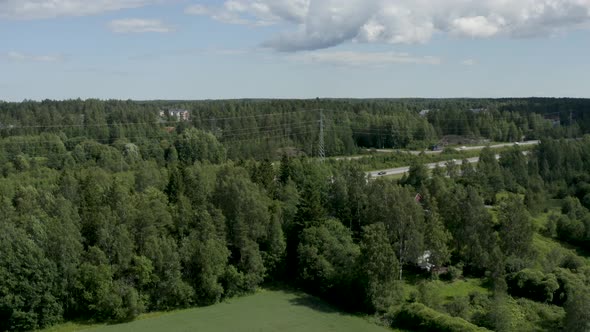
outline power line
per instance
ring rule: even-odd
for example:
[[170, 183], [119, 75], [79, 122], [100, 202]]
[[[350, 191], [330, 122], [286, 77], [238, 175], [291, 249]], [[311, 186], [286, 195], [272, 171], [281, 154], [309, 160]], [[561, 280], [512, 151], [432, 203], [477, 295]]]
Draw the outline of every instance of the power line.
[[[134, 122], [121, 123], [117, 122], [100, 124], [89, 124], [45, 125], [16, 126], [14, 125], [4, 125], [4, 127], [0, 127], [0, 130], [36, 129], [37, 128], [82, 128], [89, 127], [93, 128], [98, 127], [123, 126], [148, 125], [177, 124], [184, 123], [180, 120], [173, 120], [169, 121], [160, 120], [153, 122]], [[233, 120], [253, 118], [267, 117], [284, 115], [288, 115], [318, 111], [314, 109], [306, 109], [308, 110], [303, 110], [288, 112], [272, 113], [249, 115], [229, 117], [214, 117], [202, 119], [196, 116], [194, 118], [204, 122], [213, 122], [221, 120]]]
[[320, 110], [320, 129], [318, 147], [318, 152], [321, 163], [325, 161], [325, 152], [324, 131], [324, 115], [323, 110]]

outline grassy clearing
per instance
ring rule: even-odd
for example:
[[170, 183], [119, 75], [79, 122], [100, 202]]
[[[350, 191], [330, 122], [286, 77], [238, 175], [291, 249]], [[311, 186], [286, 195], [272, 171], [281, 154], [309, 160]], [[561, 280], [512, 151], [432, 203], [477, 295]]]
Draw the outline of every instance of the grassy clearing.
[[262, 290], [254, 295], [233, 299], [223, 303], [207, 307], [190, 309], [166, 313], [159, 313], [144, 315], [137, 320], [129, 323], [115, 325], [89, 326], [79, 325], [68, 323], [46, 331], [62, 332], [69, 331], [77, 331], [86, 329], [99, 332], [116, 331], [253, 331], [261, 332], [268, 331], [306, 332], [315, 331], [357, 331], [380, 332], [392, 330], [377, 325], [364, 318], [342, 313], [317, 298], [303, 293], [283, 291]]
[[466, 278], [451, 282], [447, 282], [437, 281], [437, 287], [439, 295], [445, 302], [452, 299], [454, 297], [460, 297], [467, 296], [474, 292], [478, 292], [484, 294], [490, 294], [490, 291], [484, 287], [482, 283], [484, 279]]
[[[491, 294], [490, 290], [486, 288], [483, 284], [485, 281], [484, 279], [470, 278], [463, 278], [450, 282], [437, 280], [433, 281], [426, 281], [430, 287], [429, 290], [436, 293], [431, 294], [433, 298], [437, 298], [441, 300], [441, 304], [447, 303], [453, 300], [453, 298], [460, 297], [465, 297], [475, 292], [487, 295]], [[411, 299], [412, 293], [418, 293], [418, 284], [404, 283], [404, 292], [407, 300]]]

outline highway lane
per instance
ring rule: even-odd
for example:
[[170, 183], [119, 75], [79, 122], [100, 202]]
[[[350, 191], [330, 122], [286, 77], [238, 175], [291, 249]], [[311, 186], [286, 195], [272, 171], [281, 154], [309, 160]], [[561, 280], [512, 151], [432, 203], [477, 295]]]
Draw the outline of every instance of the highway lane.
[[[367, 175], [374, 178], [385, 176], [397, 175], [404, 174], [409, 172], [410, 168], [408, 165], [403, 167], [393, 168], [381, 170], [366, 172]], [[433, 163], [426, 164], [427, 169], [434, 169], [437, 165], [440, 167], [446, 167], [448, 163], [453, 163], [456, 165], [462, 165], [464, 161], [460, 160], [450, 160], [448, 161], [444, 161]], [[479, 157], [474, 157], [472, 158], [468, 158], [466, 162], [472, 163], [476, 163], [479, 161]], [[499, 158], [499, 155], [496, 157]]]
[[[418, 155], [422, 153], [429, 154], [438, 154], [442, 153], [442, 150], [438, 151], [433, 151], [427, 150], [423, 151], [409, 150], [383, 149], [377, 149], [375, 150], [367, 150], [370, 151], [375, 151], [379, 153], [392, 153], [396, 152], [409, 153], [413, 155]], [[525, 146], [536, 145], [540, 144], [540, 140], [531, 140], [529, 141], [513, 143], [504, 143], [500, 144], [490, 145], [490, 148], [495, 149], [507, 147], [516, 145], [519, 146]], [[373, 156], [375, 154], [366, 154], [368, 155], [346, 156], [338, 157], [334, 157], [335, 160], [356, 160]], [[463, 148], [460, 147], [454, 149], [461, 151], [480, 150], [487, 146], [467, 146]]]
[[[438, 151], [432, 151], [428, 150], [420, 151], [394, 150], [396, 149], [378, 149], [369, 151], [375, 151], [379, 153], [407, 152], [414, 155], [418, 155], [422, 153], [429, 154], [438, 154], [442, 153], [442, 150]], [[523, 146], [536, 145], [540, 144], [540, 140], [532, 140], [528, 141], [512, 143], [506, 143], [491, 145], [488, 147], [495, 149], [507, 147], [516, 145], [519, 146]], [[456, 150], [463, 151], [477, 150], [481, 150], [488, 145], [482, 145], [480, 146], [470, 146], [451, 148]]]
[[[404, 174], [409, 172], [411, 166], [405, 166], [403, 167], [393, 168], [366, 172], [367, 175], [373, 178], [376, 178], [386, 176], [399, 175]], [[431, 163], [425, 165], [427, 169], [434, 169], [438, 164], [438, 167], [447, 167], [447, 163], [453, 163], [459, 166], [463, 164], [463, 160], [456, 160], [452, 160], [444, 161], [439, 162]], [[467, 163], [479, 163], [479, 157], [466, 158]], [[525, 155], [529, 153], [529, 151], [522, 151]], [[500, 155], [496, 155], [496, 159], [500, 159]]]

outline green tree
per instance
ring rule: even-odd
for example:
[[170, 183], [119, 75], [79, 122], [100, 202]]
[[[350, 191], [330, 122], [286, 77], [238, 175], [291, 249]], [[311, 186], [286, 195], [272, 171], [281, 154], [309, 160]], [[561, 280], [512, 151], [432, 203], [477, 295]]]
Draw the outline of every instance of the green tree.
[[452, 238], [451, 234], [445, 227], [438, 212], [437, 200], [426, 191], [421, 193], [425, 216], [424, 248], [430, 252], [429, 262], [435, 266], [440, 267], [450, 262], [451, 254], [449, 244]]
[[228, 261], [229, 251], [225, 245], [225, 239], [219, 237], [215, 226], [210, 215], [205, 211], [202, 210], [195, 215], [196, 223], [195, 227], [191, 232], [189, 236], [184, 239], [181, 250], [184, 264], [184, 273], [195, 291], [197, 303], [203, 305], [213, 304], [220, 300], [224, 291], [220, 281]]
[[409, 185], [417, 189], [421, 187], [424, 182], [429, 178], [429, 174], [427, 169], [425, 165], [419, 160], [415, 158], [410, 166], [409, 173], [408, 177], [405, 182], [405, 185]]
[[513, 255], [519, 257], [525, 257], [531, 250], [534, 232], [534, 226], [520, 196], [514, 195], [510, 195], [502, 200], [499, 206], [498, 214], [500, 245], [503, 251], [508, 256]]
[[380, 312], [385, 312], [393, 305], [399, 303], [402, 299], [397, 278], [399, 274], [398, 260], [390, 243], [384, 223], [377, 223], [363, 227], [363, 235], [360, 244], [360, 254], [359, 266], [365, 289], [367, 306], [373, 310]]
[[420, 205], [416, 202], [414, 198], [416, 194], [407, 189], [398, 186], [389, 181], [376, 180], [369, 186], [367, 214], [366, 219], [368, 223], [383, 223], [386, 227], [390, 241], [393, 245], [399, 262], [399, 279], [402, 279], [404, 264], [415, 261], [424, 252], [424, 213]]
[[320, 294], [336, 297], [350, 303], [351, 298], [343, 293], [350, 292], [354, 277], [356, 260], [360, 254], [358, 246], [354, 244], [349, 230], [338, 221], [333, 219], [329, 219], [315, 226], [309, 227], [303, 231], [298, 249], [299, 265], [299, 277], [309, 289]]
[[259, 248], [266, 238], [271, 221], [270, 212], [270, 200], [261, 190], [258, 186], [251, 182], [245, 170], [241, 168], [225, 167], [218, 175], [215, 189], [212, 199], [216, 207], [220, 209], [226, 219], [227, 237], [227, 244], [232, 254], [230, 262], [243, 274], [243, 284], [244, 290], [251, 291], [264, 280], [265, 270]]
[[484, 200], [490, 203], [495, 202], [495, 195], [504, 188], [503, 175], [494, 151], [491, 148], [487, 147], [481, 150], [477, 169], [480, 187], [482, 188]]
[[194, 128], [191, 128], [184, 131], [177, 139], [174, 144], [177, 151], [179, 160], [185, 164], [190, 165], [197, 161], [208, 161], [216, 164], [225, 161], [226, 157], [226, 150], [218, 141], [216, 137], [210, 134]]
[[23, 230], [17, 228], [6, 220], [1, 220], [0, 225], [0, 282], [0, 330], [30, 330], [47, 327], [56, 323], [62, 319], [62, 307], [55, 296], [55, 287], [58, 275], [54, 264], [46, 258], [43, 252], [27, 235]]
[[182, 279], [182, 269], [180, 251], [176, 243], [171, 237], [162, 236], [148, 239], [149, 245], [146, 246], [146, 256], [152, 262], [154, 270], [153, 277], [153, 285], [149, 290], [149, 294], [151, 301], [151, 308], [158, 310], [167, 310], [186, 307], [195, 302], [195, 292], [193, 288]]
[[123, 309], [123, 300], [115, 288], [113, 277], [113, 272], [109, 264], [106, 255], [97, 247], [94, 246], [89, 248], [85, 256], [84, 262], [80, 265], [80, 269], [76, 286], [78, 310], [79, 315], [88, 318], [92, 318], [100, 321], [118, 319], [124, 318]]
[[590, 331], [590, 315], [587, 314], [590, 312], [590, 290], [583, 288], [575, 291], [570, 291], [568, 295], [568, 299], [565, 304], [566, 315], [564, 321], [565, 330], [570, 331], [576, 331], [585, 332]]

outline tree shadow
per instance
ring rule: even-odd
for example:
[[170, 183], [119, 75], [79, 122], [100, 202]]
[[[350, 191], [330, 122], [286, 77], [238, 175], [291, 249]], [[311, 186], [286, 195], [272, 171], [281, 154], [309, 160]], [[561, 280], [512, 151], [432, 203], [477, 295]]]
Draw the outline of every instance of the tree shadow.
[[264, 285], [265, 289], [286, 293], [295, 296], [288, 300], [290, 304], [294, 305], [307, 307], [313, 310], [324, 313], [329, 313], [341, 315], [350, 315], [354, 316], [361, 315], [361, 313], [347, 311], [345, 308], [339, 307], [339, 301], [336, 299], [331, 299], [327, 300], [308, 293], [303, 289], [299, 287], [280, 282], [275, 283], [268, 283]]
[[300, 306], [304, 306], [319, 312], [326, 313], [336, 313], [341, 314], [341, 312], [322, 300], [318, 298], [308, 294], [297, 292], [291, 293], [298, 297], [288, 300], [291, 304]]

